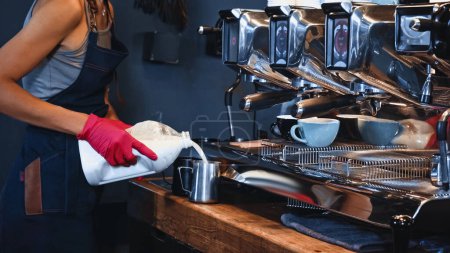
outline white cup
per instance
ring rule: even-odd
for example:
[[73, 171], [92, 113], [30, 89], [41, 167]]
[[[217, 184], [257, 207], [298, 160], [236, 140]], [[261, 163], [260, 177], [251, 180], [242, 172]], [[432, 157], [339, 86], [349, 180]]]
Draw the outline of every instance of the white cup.
[[[311, 147], [325, 147], [330, 145], [335, 139], [339, 129], [339, 120], [327, 118], [319, 118], [315, 117], [313, 118], [299, 119], [296, 125], [292, 126], [290, 133], [293, 139], [299, 142], [301, 142]], [[300, 136], [296, 135], [296, 129], [299, 128], [299, 132]]]

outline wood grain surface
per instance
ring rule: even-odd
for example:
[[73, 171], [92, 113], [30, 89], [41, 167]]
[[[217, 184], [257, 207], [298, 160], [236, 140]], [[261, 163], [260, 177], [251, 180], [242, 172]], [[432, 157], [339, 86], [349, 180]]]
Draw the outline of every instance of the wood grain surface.
[[270, 203], [266, 200], [260, 201], [256, 198], [248, 199], [238, 197], [221, 192], [221, 204], [196, 204], [191, 202], [186, 198], [172, 195], [170, 191], [148, 180], [139, 181], [135, 180], [130, 182], [130, 194], [128, 212], [131, 217], [148, 223], [169, 235], [203, 252], [253, 252], [257, 253], [266, 252], [351, 252], [345, 249], [310, 237], [297, 232], [284, 226], [280, 223], [279, 218], [285, 203]]

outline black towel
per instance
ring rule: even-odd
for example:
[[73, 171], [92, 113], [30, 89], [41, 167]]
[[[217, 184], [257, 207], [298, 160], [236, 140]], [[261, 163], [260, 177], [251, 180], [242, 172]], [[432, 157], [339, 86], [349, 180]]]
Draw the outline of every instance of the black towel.
[[379, 230], [369, 226], [365, 226], [361, 224], [348, 221], [347, 219], [335, 215], [325, 214], [311, 214], [299, 215], [291, 213], [281, 215], [281, 222], [286, 226], [294, 229], [302, 233], [318, 239], [327, 242], [358, 252], [388, 252], [392, 251], [392, 234], [390, 230]]
[[431, 236], [424, 238], [420, 239], [419, 244], [420, 249], [422, 249], [426, 252], [446, 253], [450, 253], [450, 235], [446, 234], [448, 235], [439, 235]]

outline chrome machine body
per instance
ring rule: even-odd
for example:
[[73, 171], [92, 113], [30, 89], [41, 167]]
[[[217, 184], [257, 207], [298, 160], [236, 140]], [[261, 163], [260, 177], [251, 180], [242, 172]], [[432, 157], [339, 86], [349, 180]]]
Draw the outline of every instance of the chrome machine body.
[[276, 7], [267, 7], [266, 11], [270, 16], [270, 66], [275, 69], [286, 70], [295, 75], [311, 83], [319, 85], [326, 89], [334, 92], [338, 94], [355, 94], [349, 85], [356, 79], [344, 71], [340, 73], [326, 70], [325, 65], [324, 35], [325, 17], [322, 10], [308, 7], [282, 6]]
[[[255, 85], [256, 93], [248, 95], [241, 99], [240, 106], [241, 109], [248, 112], [268, 108], [278, 104], [296, 99], [299, 91], [298, 87], [292, 84], [292, 80], [281, 73], [274, 70], [270, 67], [268, 54], [269, 48], [269, 18], [263, 10], [254, 10], [240, 9], [236, 8], [219, 11], [220, 19], [214, 28], [201, 26], [198, 31], [200, 34], [215, 33], [221, 33], [221, 48], [222, 62], [233, 69], [237, 70], [237, 75], [235, 80], [225, 92], [225, 105], [227, 110], [230, 132], [230, 140], [236, 139], [232, 117], [232, 98], [234, 90], [242, 83], [251, 83]], [[216, 27], [218, 23], [221, 27]]]
[[[282, 7], [266, 11], [271, 14], [270, 27], [270, 66], [286, 75], [285, 71], [315, 83], [341, 96], [352, 96], [375, 99], [388, 102], [398, 102], [424, 109], [444, 110], [450, 107], [450, 89], [447, 53], [450, 47], [439, 43], [448, 42], [448, 20], [450, 16], [447, 5], [428, 5], [429, 16], [419, 12], [410, 12], [403, 10], [417, 6], [405, 6], [362, 4], [355, 5], [349, 2], [322, 4], [325, 18], [321, 10], [297, 7]], [[438, 125], [438, 138], [441, 150], [412, 150], [399, 146], [373, 146], [354, 143], [336, 143], [326, 148], [312, 148], [299, 144], [281, 140], [258, 140], [242, 143], [204, 143], [203, 148], [210, 158], [219, 160], [226, 165], [222, 176], [238, 182], [261, 188], [289, 198], [312, 208], [321, 208], [382, 227], [393, 228], [395, 233], [398, 223], [402, 226], [414, 224], [416, 230], [435, 232], [450, 231], [450, 220], [446, 218], [450, 210], [450, 159], [445, 131], [447, 127], [448, 110], [442, 117]], [[252, 57], [258, 53], [255, 47], [256, 29], [251, 28], [263, 24], [267, 33], [268, 18], [252, 20], [251, 15], [265, 15], [265, 13], [241, 12], [238, 20], [236, 13], [224, 20], [223, 43], [233, 43], [233, 27], [241, 27], [236, 48], [223, 55], [224, 63], [235, 63], [242, 68], [255, 74], [260, 74], [256, 64], [250, 64]], [[405, 31], [404, 21], [415, 32], [424, 32], [427, 39], [408, 31], [406, 35], [412, 35], [413, 39], [398, 38]], [[410, 47], [404, 42], [409, 42], [423, 47]], [[269, 64], [269, 57], [263, 56], [264, 62]], [[401, 17], [401, 13], [408, 13], [406, 17]], [[306, 101], [316, 101], [312, 98]]]
[[[307, 206], [318, 207], [382, 227], [389, 228], [394, 215], [406, 215], [414, 219], [416, 228], [425, 231], [448, 231], [449, 220], [443, 220], [441, 215], [450, 211], [450, 191], [432, 185], [430, 180], [426, 175], [427, 168], [418, 166], [414, 174], [401, 169], [407, 170], [410, 163], [418, 162], [429, 163], [429, 158], [424, 158], [432, 155], [436, 150], [420, 152], [408, 150], [399, 153], [398, 147], [379, 147], [343, 145], [339, 144], [331, 148], [312, 149], [299, 145], [279, 145], [263, 140], [259, 147], [245, 148], [226, 143], [210, 143], [203, 146], [210, 157], [221, 159], [222, 163], [228, 164], [227, 169], [222, 175], [233, 180], [260, 188], [302, 202]], [[351, 163], [350, 158], [344, 162], [338, 158], [349, 156], [368, 155], [374, 155], [396, 158], [398, 163], [394, 165], [386, 161], [380, 161], [371, 165], [363, 164], [356, 165]], [[398, 166], [396, 173], [392, 173], [393, 166]], [[331, 159], [328, 161], [318, 161], [323, 159]], [[407, 155], [409, 160], [403, 161]]]
[[[256, 88], [260, 87], [263, 88], [256, 93], [248, 95], [241, 99], [240, 108], [246, 112], [268, 108], [274, 105], [296, 99], [299, 88], [292, 84], [292, 80], [288, 77], [270, 67], [268, 54], [269, 48], [269, 18], [263, 10], [256, 10], [232, 9], [229, 10], [221, 10], [219, 14], [222, 21], [222, 59], [223, 63], [234, 68], [238, 68], [240, 73], [242, 72], [242, 80], [249, 82], [254, 83]], [[234, 84], [227, 92], [229, 95], [241, 81], [241, 73]], [[231, 95], [226, 96], [226, 102], [231, 120]]]
[[[318, 85], [331, 93], [325, 97], [307, 101], [303, 100], [299, 101], [292, 110], [292, 115], [298, 118], [312, 116], [320, 116], [320, 112], [327, 113], [330, 109], [334, 109], [351, 106], [357, 103], [364, 106], [364, 102], [375, 94], [379, 95], [384, 93], [382, 90], [371, 87], [365, 83], [359, 78], [346, 71], [326, 69], [325, 56], [325, 15], [323, 10], [309, 7], [295, 6], [278, 6], [274, 7], [267, 7], [266, 11], [270, 16], [270, 59], [271, 67], [277, 70], [287, 71], [292, 75], [314, 85], [311, 87], [303, 87], [304, 92], [313, 91]], [[376, 113], [376, 109], [370, 108], [371, 113]]]
[[[427, 64], [428, 76], [423, 88], [428, 91], [422, 97], [426, 103], [436, 104], [436, 102], [449, 108], [450, 90], [450, 84], [449, 80], [450, 72], [449, 66], [450, 54], [449, 56], [450, 34], [449, 24], [450, 18], [450, 3], [441, 3], [439, 4], [401, 5], [396, 8], [395, 18], [396, 22], [395, 39], [395, 48], [398, 53], [412, 57], [416, 57], [422, 60]], [[437, 134], [440, 152], [433, 156], [431, 178], [433, 185], [445, 190], [449, 190], [450, 178], [450, 156], [448, 153], [447, 124], [450, 113], [450, 109], [447, 109], [442, 115], [437, 124]]]
[[274, 70], [270, 67], [268, 54], [269, 18], [263, 10], [256, 10], [230, 9], [232, 10], [222, 10], [218, 13], [223, 21], [222, 32], [222, 60], [225, 65], [238, 66], [261, 80], [261, 84], [265, 84], [266, 82], [274, 88], [279, 88], [289, 90], [298, 90], [293, 85], [289, 78]]
[[[327, 69], [333, 69], [346, 70], [371, 86], [378, 88], [393, 96], [392, 101], [397, 100], [401, 102], [425, 108], [444, 108], [450, 105], [448, 94], [449, 90], [447, 74], [439, 78], [433, 77], [433, 86], [428, 85], [431, 71], [425, 57], [420, 57], [416, 55], [407, 55], [397, 52], [395, 46], [395, 38], [396, 30], [395, 19], [396, 5], [353, 5], [349, 2], [337, 3], [324, 4], [323, 9], [327, 13], [326, 56]], [[433, 100], [427, 99], [428, 94], [433, 94]], [[440, 69], [445, 70], [446, 66]], [[348, 41], [348, 43], [341, 42]]]

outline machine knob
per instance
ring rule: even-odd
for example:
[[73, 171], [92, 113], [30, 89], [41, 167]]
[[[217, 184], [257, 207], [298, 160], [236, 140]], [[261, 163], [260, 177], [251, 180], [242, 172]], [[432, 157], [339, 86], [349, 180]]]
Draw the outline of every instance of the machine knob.
[[410, 28], [415, 31], [417, 32], [421, 32], [430, 31], [433, 29], [435, 21], [434, 23], [433, 21], [428, 19], [415, 18], [411, 20], [410, 24]]
[[439, 187], [442, 186], [442, 181], [440, 177], [440, 155], [438, 154], [436, 154], [432, 156], [431, 163], [431, 169], [430, 178], [432, 185]]
[[198, 34], [203, 35], [205, 35], [215, 33], [221, 33], [221, 28], [213, 27], [203, 26], [199, 26], [198, 31], [197, 29]]

